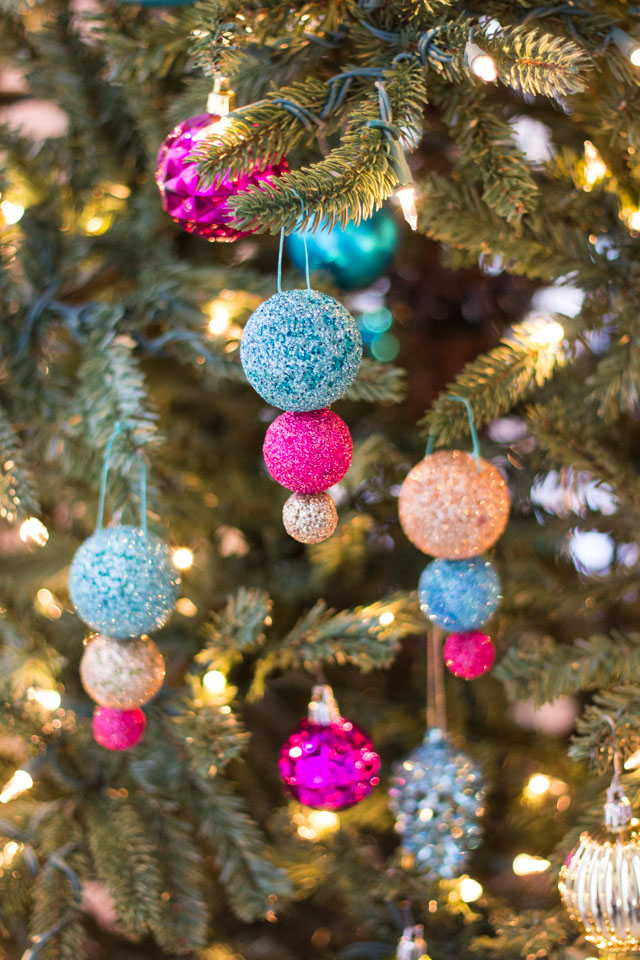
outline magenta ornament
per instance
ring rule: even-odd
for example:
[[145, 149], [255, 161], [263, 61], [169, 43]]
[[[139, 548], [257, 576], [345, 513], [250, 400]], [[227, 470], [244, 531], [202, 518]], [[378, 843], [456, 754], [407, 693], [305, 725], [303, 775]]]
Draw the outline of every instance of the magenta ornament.
[[350, 807], [364, 799], [379, 782], [380, 759], [369, 737], [361, 728], [339, 715], [329, 686], [315, 686], [308, 719], [302, 721], [281, 748], [278, 764], [282, 780], [293, 797], [307, 807], [324, 810], [338, 810]]
[[146, 726], [146, 717], [142, 710], [138, 709], [122, 710], [101, 706], [94, 709], [93, 720], [93, 732], [96, 742], [107, 749], [114, 751], [124, 751], [136, 745], [142, 737]]
[[306, 412], [286, 412], [277, 417], [268, 428], [263, 445], [263, 454], [268, 471], [273, 478], [284, 487], [297, 493], [312, 494], [324, 491], [342, 479], [348, 471], [351, 462], [353, 446], [349, 430], [345, 422], [328, 408]]
[[478, 631], [470, 631], [459, 633], [452, 633], [446, 639], [443, 652], [446, 665], [455, 676], [469, 680], [477, 677], [486, 672], [492, 667], [495, 657], [495, 647], [490, 637]]
[[288, 165], [284, 157], [277, 163], [254, 167], [252, 171], [233, 180], [228, 175], [218, 179], [208, 186], [199, 186], [197, 163], [188, 161], [189, 157], [195, 150], [199, 141], [215, 134], [215, 124], [221, 120], [220, 115], [204, 113], [188, 119], [177, 125], [162, 143], [158, 155], [155, 179], [161, 194], [163, 209], [185, 230], [210, 241], [230, 242], [251, 234], [253, 230], [240, 231], [229, 226], [233, 218], [228, 202], [231, 197], [251, 187], [258, 187], [288, 170]]

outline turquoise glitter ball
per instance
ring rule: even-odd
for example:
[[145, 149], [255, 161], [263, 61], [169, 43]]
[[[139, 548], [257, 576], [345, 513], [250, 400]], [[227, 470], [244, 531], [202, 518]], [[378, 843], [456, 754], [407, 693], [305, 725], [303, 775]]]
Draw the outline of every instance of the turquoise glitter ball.
[[292, 290], [276, 294], [260, 305], [246, 323], [241, 343], [241, 359], [246, 377], [258, 394], [271, 405], [289, 411], [310, 411], [326, 407], [343, 395], [356, 377], [362, 354], [362, 340], [354, 317], [334, 298], [313, 290]]
[[501, 599], [501, 584], [497, 573], [491, 562], [481, 557], [459, 560], [436, 559], [423, 570], [418, 587], [420, 606], [425, 615], [438, 626], [448, 631], [467, 631], [479, 628], [490, 618], [497, 608]]
[[172, 564], [169, 548], [160, 538], [137, 527], [122, 524], [116, 527], [98, 530], [81, 545], [75, 554], [70, 568], [69, 589], [72, 602], [79, 616], [94, 629], [116, 639], [129, 638], [157, 630], [165, 624], [172, 612], [179, 590], [180, 580]]

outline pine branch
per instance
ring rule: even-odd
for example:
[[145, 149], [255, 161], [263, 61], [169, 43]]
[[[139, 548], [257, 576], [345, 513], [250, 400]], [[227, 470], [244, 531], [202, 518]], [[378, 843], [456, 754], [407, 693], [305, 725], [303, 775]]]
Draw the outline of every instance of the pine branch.
[[212, 665], [224, 664], [227, 669], [233, 663], [242, 659], [244, 655], [258, 649], [265, 641], [264, 627], [267, 622], [271, 622], [272, 603], [267, 593], [261, 590], [240, 587], [237, 592], [229, 597], [225, 609], [220, 613], [214, 614], [210, 624], [205, 626], [206, 646], [196, 657], [196, 662]]
[[640, 685], [632, 683], [624, 683], [594, 694], [593, 703], [588, 704], [577, 723], [577, 733], [573, 736], [569, 754], [576, 760], [588, 760], [602, 774], [610, 768], [613, 754], [618, 750], [623, 762], [640, 748], [640, 715], [638, 711], [638, 703], [640, 699]]
[[356, 379], [345, 395], [345, 399], [373, 403], [400, 403], [406, 397], [406, 373], [402, 368], [377, 362], [364, 357], [361, 362]]
[[542, 33], [536, 28], [525, 24], [500, 30], [490, 36], [483, 34], [479, 41], [484, 49], [495, 56], [500, 80], [525, 94], [537, 94], [551, 98], [555, 98], [577, 93], [585, 89], [587, 82], [586, 72], [590, 67], [590, 58], [575, 42], [547, 33]]
[[26, 463], [19, 438], [4, 410], [0, 407], [0, 462], [2, 466], [2, 474], [0, 478], [0, 515], [9, 522], [41, 514], [36, 484]]

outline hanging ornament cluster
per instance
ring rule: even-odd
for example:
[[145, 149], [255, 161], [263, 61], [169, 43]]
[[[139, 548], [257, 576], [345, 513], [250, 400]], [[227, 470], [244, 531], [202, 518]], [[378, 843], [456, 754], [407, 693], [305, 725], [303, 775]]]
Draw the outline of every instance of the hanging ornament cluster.
[[232, 226], [233, 216], [229, 201], [238, 194], [251, 188], [259, 189], [289, 169], [284, 157], [274, 163], [256, 163], [251, 171], [235, 178], [228, 175], [217, 178], [208, 185], [202, 183], [198, 171], [198, 164], [190, 159], [200, 141], [220, 136], [228, 122], [227, 117], [234, 104], [234, 95], [224, 77], [215, 77], [213, 90], [207, 101], [207, 112], [190, 118], [177, 125], [162, 143], [158, 155], [155, 179], [161, 195], [163, 209], [186, 231], [210, 241], [231, 242], [254, 232], [237, 230]]
[[409, 925], [403, 931], [402, 936], [398, 942], [396, 952], [396, 960], [430, 960], [427, 954], [427, 945], [423, 935], [424, 931], [423, 925]]
[[430, 727], [416, 750], [403, 762], [394, 766], [390, 792], [390, 806], [396, 817], [396, 830], [401, 836], [402, 866], [415, 870], [430, 879], [455, 877], [463, 871], [471, 852], [479, 846], [482, 834], [479, 818], [483, 813], [484, 789], [480, 770], [470, 758], [456, 748], [447, 734], [437, 727]]
[[241, 342], [241, 362], [248, 381], [260, 396], [270, 404], [285, 411], [268, 427], [263, 447], [264, 460], [270, 475], [293, 494], [283, 507], [283, 523], [288, 534], [301, 543], [318, 543], [330, 536], [337, 526], [337, 513], [334, 501], [326, 491], [345, 476], [352, 459], [352, 441], [348, 426], [328, 406], [343, 395], [356, 377], [362, 354], [362, 340], [354, 317], [334, 298], [313, 290], [307, 285], [307, 290], [280, 291], [260, 305], [246, 323]]
[[559, 883], [560, 896], [572, 919], [580, 925], [587, 939], [604, 952], [635, 952], [640, 950], [640, 915], [637, 908], [640, 898], [640, 834], [635, 830], [632, 811], [619, 780], [619, 756], [615, 754], [616, 769], [608, 791], [604, 812], [604, 824], [600, 830], [586, 831], [581, 835], [578, 844], [570, 854], [560, 872]]
[[479, 630], [497, 609], [501, 598], [500, 580], [492, 563], [480, 555], [497, 541], [506, 526], [510, 505], [508, 489], [500, 471], [480, 456], [478, 439], [469, 401], [452, 395], [450, 399], [464, 403], [467, 410], [473, 445], [473, 455], [459, 450], [431, 452], [433, 437], [429, 442], [426, 455], [408, 474], [402, 486], [399, 501], [400, 523], [409, 540], [424, 552], [436, 558], [423, 570], [418, 587], [420, 605], [427, 618], [438, 627], [451, 633], [444, 646], [445, 663], [455, 676], [472, 679], [489, 670], [496, 658], [492, 640]]
[[390, 264], [397, 249], [399, 233], [395, 220], [388, 210], [383, 207], [358, 223], [351, 221], [343, 228], [337, 225], [332, 228], [324, 226], [316, 230], [297, 231], [287, 236], [287, 250], [292, 263], [303, 272], [306, 266], [305, 243], [310, 269], [327, 271], [343, 290], [349, 291], [367, 287], [384, 274]]
[[335, 811], [350, 807], [364, 799], [379, 782], [380, 759], [368, 735], [360, 727], [340, 715], [330, 685], [314, 686], [307, 718], [300, 723], [281, 748], [278, 762], [281, 778], [288, 791], [302, 804], [314, 809]]
[[141, 459], [141, 527], [125, 525], [102, 528], [109, 466], [113, 444], [123, 428], [117, 423], [104, 454], [96, 532], [79, 547], [72, 561], [69, 576], [69, 594], [78, 615], [98, 633], [87, 640], [80, 667], [81, 680], [89, 696], [98, 704], [93, 716], [93, 730], [96, 741], [109, 750], [125, 750], [135, 745], [142, 737], [146, 721], [141, 709], [161, 688], [165, 674], [164, 658], [155, 643], [145, 635], [162, 627], [170, 617], [178, 595], [180, 580], [172, 564], [169, 546], [146, 529], [146, 479], [145, 460]]

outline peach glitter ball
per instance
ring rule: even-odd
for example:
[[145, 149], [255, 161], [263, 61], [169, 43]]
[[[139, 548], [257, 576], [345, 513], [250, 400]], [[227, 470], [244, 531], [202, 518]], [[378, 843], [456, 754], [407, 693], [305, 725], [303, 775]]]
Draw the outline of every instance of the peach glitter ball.
[[401, 526], [409, 540], [422, 551], [434, 557], [450, 559], [462, 559], [480, 555], [492, 546], [501, 535], [507, 523], [510, 505], [508, 489], [502, 475], [492, 464], [480, 457], [480, 472], [474, 458], [465, 451], [437, 451], [428, 455], [410, 470], [402, 486], [399, 499], [399, 514]]

